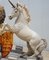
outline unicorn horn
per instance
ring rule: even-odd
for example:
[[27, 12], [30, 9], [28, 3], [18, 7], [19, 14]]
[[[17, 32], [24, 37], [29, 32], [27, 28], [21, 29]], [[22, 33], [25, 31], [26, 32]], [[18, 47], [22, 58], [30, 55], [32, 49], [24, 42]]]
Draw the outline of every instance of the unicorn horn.
[[8, 0], [10, 4], [11, 4], [14, 9], [15, 7], [15, 5], [9, 0]]

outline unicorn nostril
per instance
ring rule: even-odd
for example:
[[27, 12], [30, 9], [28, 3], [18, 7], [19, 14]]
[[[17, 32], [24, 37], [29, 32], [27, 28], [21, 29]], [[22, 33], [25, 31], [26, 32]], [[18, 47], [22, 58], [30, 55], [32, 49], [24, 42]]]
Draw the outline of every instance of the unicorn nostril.
[[9, 19], [12, 19], [11, 15], [10, 17], [9, 15]]

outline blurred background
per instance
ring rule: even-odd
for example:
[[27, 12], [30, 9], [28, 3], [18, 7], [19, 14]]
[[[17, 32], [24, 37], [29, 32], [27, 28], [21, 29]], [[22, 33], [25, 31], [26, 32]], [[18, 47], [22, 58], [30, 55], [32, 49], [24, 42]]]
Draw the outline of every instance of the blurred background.
[[[25, 4], [28, 8], [30, 14], [31, 20], [30, 25], [30, 29], [31, 29], [36, 32], [43, 38], [47, 39], [48, 45], [47, 49], [45, 50], [49, 50], [49, 0], [11, 0], [15, 5], [18, 1], [22, 3], [23, 4]], [[9, 4], [8, 0], [0, 0], [0, 5], [3, 5], [5, 9], [6, 13], [6, 17], [5, 22], [6, 23], [13, 25], [15, 21], [14, 18], [11, 22], [8, 18], [8, 17], [11, 13], [12, 9], [10, 4]], [[16, 45], [19, 45], [25, 47], [26, 47], [26, 42], [25, 42], [21, 40], [16, 36], [14, 34], [13, 38], [14, 36], [14, 41], [12, 42]]]

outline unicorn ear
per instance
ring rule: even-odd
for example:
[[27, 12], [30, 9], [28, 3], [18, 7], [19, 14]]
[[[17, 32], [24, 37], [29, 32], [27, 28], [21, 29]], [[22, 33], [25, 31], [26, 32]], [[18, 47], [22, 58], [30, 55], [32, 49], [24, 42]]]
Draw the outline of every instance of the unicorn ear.
[[20, 3], [18, 1], [16, 5], [18, 8], [18, 6]]
[[17, 4], [19, 5], [20, 3], [18, 0]]
[[19, 4], [17, 2], [17, 8]]
[[20, 6], [22, 7], [26, 6], [25, 5], [19, 2], [16, 3]]

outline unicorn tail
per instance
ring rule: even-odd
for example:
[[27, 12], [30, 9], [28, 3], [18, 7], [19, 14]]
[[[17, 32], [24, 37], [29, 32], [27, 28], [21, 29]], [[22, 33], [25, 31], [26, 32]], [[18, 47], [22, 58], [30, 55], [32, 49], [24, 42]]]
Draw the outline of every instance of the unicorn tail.
[[40, 39], [43, 40], [45, 47], [46, 48], [47, 47], [47, 43], [46, 39]]

